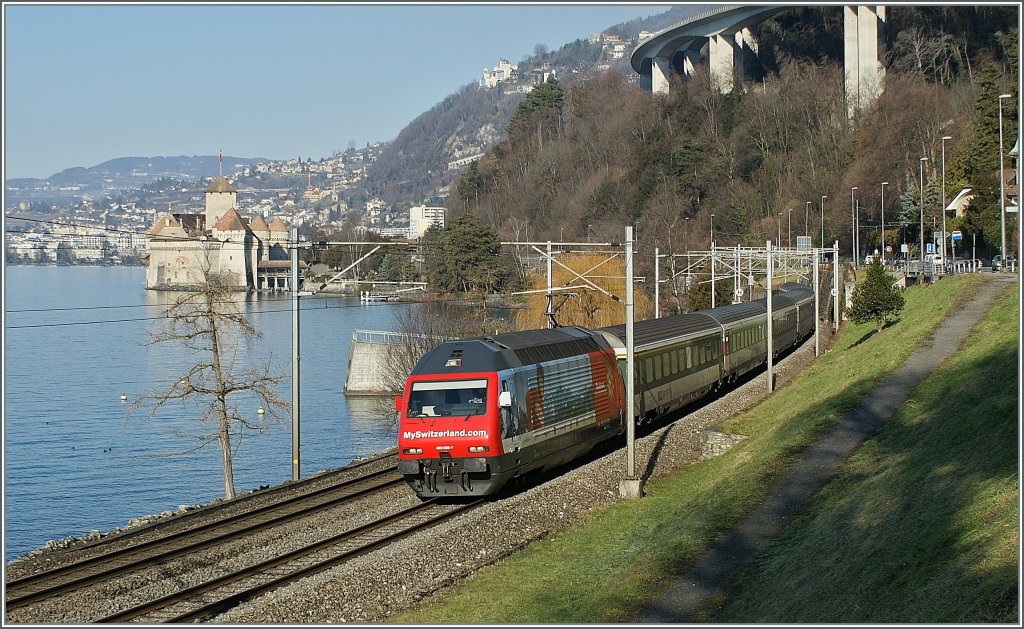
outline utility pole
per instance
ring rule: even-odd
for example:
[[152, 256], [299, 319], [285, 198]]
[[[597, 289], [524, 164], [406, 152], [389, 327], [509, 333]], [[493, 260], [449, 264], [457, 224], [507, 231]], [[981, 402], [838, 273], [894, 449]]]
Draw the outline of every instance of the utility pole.
[[767, 350], [767, 371], [768, 393], [772, 393], [774, 388], [773, 365], [773, 332], [772, 299], [773, 265], [773, 258], [771, 242], [767, 240], [766, 245], [766, 297], [767, 315], [766, 328]]
[[821, 238], [820, 246], [823, 248], [825, 247], [824, 240], [825, 233], [824, 226], [824, 202], [828, 195], [821, 195], [821, 214], [820, 218]]
[[620, 481], [620, 496], [624, 498], [637, 498], [642, 496], [642, 481], [637, 477], [636, 470], [635, 443], [634, 390], [635, 386], [634, 375], [634, 341], [633, 262], [633, 235], [631, 226], [625, 226], [625, 259], [626, 275], [625, 298], [626, 319], [625, 323], [626, 335], [626, 392], [627, 452], [627, 462], [626, 477]]
[[292, 423], [291, 446], [292, 456], [291, 479], [296, 482], [300, 477], [300, 355], [299, 332], [299, 293], [301, 281], [299, 270], [298, 254], [299, 246], [297, 232], [297, 227], [292, 226], [290, 231], [291, 243], [291, 279], [292, 351], [291, 416]]
[[660, 318], [659, 309], [660, 292], [659, 285], [659, 248], [655, 246], [654, 255], [654, 275], [655, 279], [654, 286], [654, 292], [655, 296], [654, 305], [654, 319]]
[[919, 252], [921, 264], [920, 272], [923, 276], [925, 272], [924, 263], [924, 224], [923, 220], [924, 198], [924, 173], [923, 171], [925, 162], [928, 161], [928, 157], [922, 157], [920, 160], [920, 221], [920, 252]]
[[851, 189], [851, 245], [854, 268], [857, 268], [856, 232], [855, 202], [854, 197], [855, 192], [858, 188], [854, 185]]

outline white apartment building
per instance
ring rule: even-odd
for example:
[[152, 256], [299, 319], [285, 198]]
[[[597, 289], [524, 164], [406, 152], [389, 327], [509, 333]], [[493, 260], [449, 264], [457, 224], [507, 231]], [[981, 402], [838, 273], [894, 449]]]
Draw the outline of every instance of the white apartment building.
[[414, 206], [410, 208], [410, 220], [408, 232], [409, 239], [417, 239], [422, 237], [431, 226], [435, 226], [440, 229], [445, 227], [445, 207]]

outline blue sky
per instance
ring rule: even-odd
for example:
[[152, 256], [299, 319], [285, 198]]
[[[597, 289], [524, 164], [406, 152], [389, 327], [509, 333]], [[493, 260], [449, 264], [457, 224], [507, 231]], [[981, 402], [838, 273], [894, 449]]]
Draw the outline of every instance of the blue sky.
[[483, 67], [494, 67], [502, 56], [516, 64], [542, 43], [551, 50], [619, 23], [668, 11], [670, 4], [464, 4], [191, 5], [35, 5], [7, 2], [4, 7], [4, 178], [47, 177], [69, 167], [95, 165], [116, 157], [201, 154], [280, 159], [325, 157], [354, 141], [357, 146], [393, 139], [407, 123], [461, 87], [480, 78]]

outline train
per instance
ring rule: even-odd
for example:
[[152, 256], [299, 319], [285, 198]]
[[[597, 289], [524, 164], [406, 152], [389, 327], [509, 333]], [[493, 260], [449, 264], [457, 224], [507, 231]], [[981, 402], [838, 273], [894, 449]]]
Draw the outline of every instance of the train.
[[[572, 326], [515, 332], [445, 342], [424, 354], [410, 372], [401, 395], [394, 398], [398, 420], [398, 470], [420, 499], [484, 496], [499, 492], [511, 481], [561, 466], [587, 454], [597, 445], [622, 435], [626, 428], [626, 349], [625, 324], [594, 329]], [[767, 362], [767, 299], [756, 300], [634, 323], [634, 420], [640, 425], [685, 406]], [[813, 332], [816, 323], [813, 290], [798, 283], [784, 283], [772, 295], [773, 355], [798, 344]]]

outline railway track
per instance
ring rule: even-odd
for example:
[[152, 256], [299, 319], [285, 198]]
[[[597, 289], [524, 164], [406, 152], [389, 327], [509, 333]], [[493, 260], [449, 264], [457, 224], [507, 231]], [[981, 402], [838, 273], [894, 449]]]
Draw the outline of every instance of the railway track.
[[[221, 544], [240, 539], [259, 531], [291, 522], [321, 510], [333, 508], [394, 486], [402, 485], [404, 481], [394, 468], [388, 468], [296, 495], [290, 495], [274, 502], [183, 530], [179, 530], [124, 548], [113, 550], [42, 572], [9, 581], [6, 585], [6, 607], [9, 611], [52, 598], [59, 597], [73, 590], [126, 574]], [[289, 486], [293, 493], [297, 487]]]
[[305, 577], [328, 569], [435, 525], [456, 515], [477, 508], [484, 500], [460, 505], [444, 505], [433, 501], [415, 505], [375, 521], [306, 546], [272, 559], [164, 597], [94, 621], [100, 623], [142, 622], [146, 623], [191, 622], [205, 619], [241, 603]]

